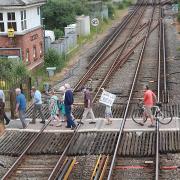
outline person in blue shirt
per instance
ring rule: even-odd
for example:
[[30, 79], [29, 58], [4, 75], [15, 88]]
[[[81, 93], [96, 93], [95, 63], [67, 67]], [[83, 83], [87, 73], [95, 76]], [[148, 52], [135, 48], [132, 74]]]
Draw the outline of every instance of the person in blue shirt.
[[36, 120], [36, 115], [37, 111], [38, 111], [41, 117], [42, 121], [39, 122], [45, 124], [45, 118], [43, 114], [41, 109], [42, 107], [42, 103], [41, 92], [38, 90], [33, 86], [32, 89], [31, 94], [33, 98], [33, 105], [34, 103], [33, 112], [33, 116], [31, 124], [35, 124]]
[[16, 108], [15, 112], [18, 113], [19, 113], [19, 117], [21, 121], [22, 125], [24, 129], [28, 126], [27, 125], [25, 121], [25, 117], [26, 105], [26, 99], [24, 95], [24, 94], [21, 93], [21, 89], [17, 88], [16, 91]]

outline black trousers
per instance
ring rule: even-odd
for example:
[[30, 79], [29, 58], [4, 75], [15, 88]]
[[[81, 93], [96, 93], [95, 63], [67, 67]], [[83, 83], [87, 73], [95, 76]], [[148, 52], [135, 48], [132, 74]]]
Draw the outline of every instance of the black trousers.
[[6, 122], [6, 124], [10, 122], [10, 120], [7, 116], [5, 112], [4, 114], [4, 118]]

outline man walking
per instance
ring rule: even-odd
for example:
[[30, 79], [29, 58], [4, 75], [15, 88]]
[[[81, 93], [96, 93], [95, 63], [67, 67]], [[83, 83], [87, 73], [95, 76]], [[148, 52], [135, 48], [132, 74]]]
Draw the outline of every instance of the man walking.
[[90, 124], [93, 124], [97, 122], [95, 122], [95, 118], [92, 108], [92, 96], [89, 90], [89, 88], [84, 87], [83, 86], [82, 91], [84, 94], [84, 111], [82, 119], [80, 122], [82, 125], [83, 123], [86, 118], [88, 114], [89, 112], [90, 114], [92, 121], [88, 123]]
[[[145, 106], [144, 118], [149, 117], [151, 121], [151, 125], [147, 126], [149, 127], [153, 127], [155, 126], [154, 124], [154, 120], [151, 108], [152, 108], [156, 101], [156, 96], [152, 90], [151, 91], [147, 85], [144, 87], [144, 108]], [[142, 125], [144, 125], [143, 123]]]
[[67, 119], [67, 126], [65, 127], [69, 128], [73, 128], [72, 129], [76, 128], [76, 126], [73, 120], [72, 119], [72, 107], [74, 100], [72, 91], [69, 84], [65, 84], [64, 87], [65, 85], [65, 96], [64, 100], [65, 110], [65, 115]]
[[35, 124], [36, 120], [36, 115], [37, 111], [38, 111], [41, 117], [42, 121], [39, 122], [45, 124], [45, 118], [41, 110], [42, 106], [42, 101], [41, 92], [38, 90], [33, 86], [32, 89], [31, 94], [33, 98], [33, 105], [34, 103], [33, 112], [33, 116], [31, 124]]
[[[1, 98], [4, 103], [5, 103], [5, 96], [3, 90], [0, 89], [0, 100]], [[4, 110], [4, 118], [6, 121], [6, 125], [8, 125], [10, 121], [10, 120], [7, 116]]]
[[21, 89], [17, 88], [16, 91], [16, 96], [17, 94], [16, 99], [16, 108], [15, 112], [18, 113], [19, 111], [19, 117], [21, 121], [23, 128], [25, 129], [27, 125], [25, 121], [25, 117], [26, 105], [26, 99], [24, 95], [24, 94], [21, 93]]

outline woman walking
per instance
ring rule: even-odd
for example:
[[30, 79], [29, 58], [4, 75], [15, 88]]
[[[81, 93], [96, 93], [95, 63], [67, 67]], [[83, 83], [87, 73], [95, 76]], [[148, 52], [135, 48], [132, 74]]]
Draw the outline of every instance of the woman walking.
[[[54, 126], [59, 127], [63, 124], [60, 123], [60, 120], [58, 116], [59, 112], [58, 103], [58, 98], [55, 94], [54, 90], [53, 89], [50, 93], [51, 98], [50, 99], [49, 104], [49, 108], [51, 116], [51, 123], [50, 125]], [[57, 124], [56, 122], [57, 120]]]

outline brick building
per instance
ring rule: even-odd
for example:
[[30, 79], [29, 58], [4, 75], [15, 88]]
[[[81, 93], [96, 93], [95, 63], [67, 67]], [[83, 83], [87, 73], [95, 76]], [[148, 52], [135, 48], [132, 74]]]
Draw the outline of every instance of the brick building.
[[0, 57], [19, 57], [27, 65], [30, 70], [37, 66], [43, 63], [44, 51], [44, 36], [41, 16], [40, 7], [45, 4], [47, 0], [0, 0]]

